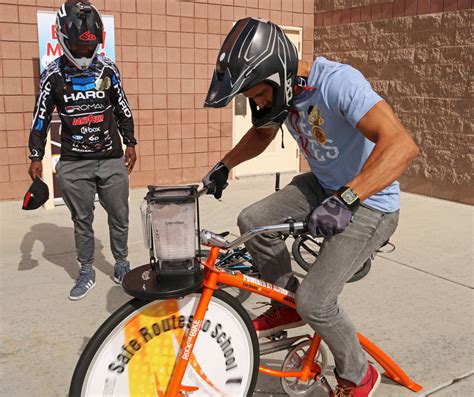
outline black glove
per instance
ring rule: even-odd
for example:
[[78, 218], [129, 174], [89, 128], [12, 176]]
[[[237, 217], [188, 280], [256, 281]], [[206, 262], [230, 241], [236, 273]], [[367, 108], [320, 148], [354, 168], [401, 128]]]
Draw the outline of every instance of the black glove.
[[343, 232], [351, 220], [352, 216], [352, 212], [341, 200], [334, 196], [331, 196], [313, 211], [309, 218], [308, 227], [310, 232], [313, 236], [317, 236], [321, 235], [325, 237]]
[[215, 184], [214, 189], [209, 189], [206, 194], [213, 194], [216, 199], [220, 199], [222, 195], [222, 191], [228, 186], [227, 182], [229, 171], [228, 167], [221, 161], [216, 164], [202, 180], [204, 186], [209, 187], [212, 180]]

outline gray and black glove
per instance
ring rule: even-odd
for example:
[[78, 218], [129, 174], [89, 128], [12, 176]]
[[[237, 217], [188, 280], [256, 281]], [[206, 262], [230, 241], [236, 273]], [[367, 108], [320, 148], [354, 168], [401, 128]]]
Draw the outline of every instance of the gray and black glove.
[[229, 171], [228, 167], [221, 161], [216, 164], [202, 180], [204, 186], [209, 187], [211, 181], [214, 182], [214, 189], [208, 189], [207, 194], [213, 194], [216, 199], [220, 199], [222, 195], [222, 191], [228, 186], [227, 179], [228, 179]]
[[308, 223], [309, 232], [314, 236], [322, 236], [326, 237], [343, 232], [351, 220], [352, 218], [352, 212], [338, 197], [332, 196], [327, 199], [311, 213]]

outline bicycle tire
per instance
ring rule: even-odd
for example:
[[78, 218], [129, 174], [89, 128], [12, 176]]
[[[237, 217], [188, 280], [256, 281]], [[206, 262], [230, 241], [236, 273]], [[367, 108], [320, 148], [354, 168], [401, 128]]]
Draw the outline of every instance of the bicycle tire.
[[371, 258], [368, 258], [364, 263], [360, 269], [346, 282], [350, 283], [358, 281], [365, 277], [370, 271], [372, 262]]
[[[307, 234], [303, 234], [296, 237], [292, 245], [292, 253], [293, 257], [300, 267], [307, 272], [312, 265], [317, 262], [317, 258], [319, 254], [319, 249], [322, 244], [322, 238], [318, 237], [315, 238]], [[361, 267], [346, 283], [350, 283], [358, 281], [365, 277], [371, 271], [371, 258], [368, 258]], [[309, 258], [313, 258], [312, 264], [309, 262]]]
[[[178, 300], [174, 299], [163, 301], [144, 301], [135, 298], [123, 305], [108, 318], [93, 335], [82, 353], [74, 371], [69, 392], [70, 397], [98, 395], [116, 396], [121, 395], [151, 395], [142, 388], [153, 387], [153, 396], [162, 385], [165, 390], [178, 348], [181, 344], [186, 326], [165, 330], [163, 323], [175, 327], [177, 316], [169, 317], [177, 313], [173, 306], [177, 304], [182, 314], [194, 312], [200, 293], [195, 293]], [[198, 396], [212, 396], [225, 387], [224, 394], [231, 395], [251, 395], [256, 385], [259, 362], [259, 344], [251, 319], [243, 307], [230, 295], [223, 291], [215, 290], [212, 298], [182, 384], [198, 383], [200, 388], [192, 394]], [[143, 328], [138, 329], [140, 322], [134, 323], [138, 320], [146, 320], [148, 324], [156, 319], [155, 325], [160, 329], [159, 320], [163, 326], [160, 332], [155, 328], [146, 328], [141, 335]], [[138, 338], [129, 340], [120, 337], [126, 326], [135, 331], [131, 336]], [[158, 342], [146, 355], [150, 341], [154, 340], [158, 341], [164, 337], [170, 340], [165, 344]], [[121, 346], [122, 357], [117, 356], [113, 346]], [[150, 313], [159, 313], [164, 315], [150, 318]], [[124, 369], [119, 373], [119, 363], [123, 364]], [[160, 385], [159, 378], [166, 378], [164, 383]], [[221, 344], [219, 340], [224, 334], [226, 338]], [[181, 339], [175, 337], [175, 332], [182, 335]], [[131, 357], [125, 362], [126, 351]], [[132, 355], [128, 349], [136, 349]], [[153, 350], [158, 350], [160, 354], [153, 354]], [[210, 340], [214, 340], [214, 345], [209, 345]], [[152, 367], [157, 361], [162, 364]], [[188, 321], [188, 328], [192, 320], [192, 316]], [[134, 369], [130, 368], [135, 359]], [[208, 320], [210, 325], [204, 330]], [[223, 361], [225, 366], [218, 367]], [[145, 376], [151, 370], [153, 374]], [[152, 330], [158, 334], [151, 335]], [[135, 356], [142, 357], [138, 361]], [[217, 350], [221, 355], [214, 354]], [[120, 378], [121, 374], [128, 376]]]
[[[301, 268], [307, 272], [317, 259], [319, 252], [323, 239], [319, 237], [314, 238], [308, 234], [301, 234], [294, 238], [291, 250], [293, 258], [298, 264]], [[310, 258], [313, 261], [309, 262]]]

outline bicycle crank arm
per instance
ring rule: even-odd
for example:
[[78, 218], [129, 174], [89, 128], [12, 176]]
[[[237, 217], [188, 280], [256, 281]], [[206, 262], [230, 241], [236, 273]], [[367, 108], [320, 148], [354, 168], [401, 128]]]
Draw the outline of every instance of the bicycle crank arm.
[[272, 341], [260, 344], [260, 356], [261, 356], [288, 349], [296, 342], [300, 340], [305, 338], [310, 340], [312, 338], [307, 334], [305, 335], [301, 335], [293, 337], [281, 339], [281, 340]]

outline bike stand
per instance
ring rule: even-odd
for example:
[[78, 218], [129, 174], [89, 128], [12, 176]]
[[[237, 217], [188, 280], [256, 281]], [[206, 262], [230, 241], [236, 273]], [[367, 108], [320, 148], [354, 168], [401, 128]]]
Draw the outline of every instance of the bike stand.
[[[389, 356], [363, 335], [357, 332], [358, 339], [363, 348], [385, 371], [382, 375], [390, 379], [414, 392], [419, 392], [423, 387], [412, 380]], [[287, 338], [287, 331], [281, 331], [269, 336], [270, 342], [260, 343], [260, 353], [262, 356], [291, 348], [297, 342], [303, 339], [311, 340], [311, 336], [307, 334]]]
[[383, 375], [401, 385], [415, 392], [422, 390], [422, 386], [416, 383], [408, 377], [408, 376], [390, 357], [363, 335], [359, 333], [357, 333], [358, 338], [361, 345], [366, 352], [380, 364], [385, 371]]

